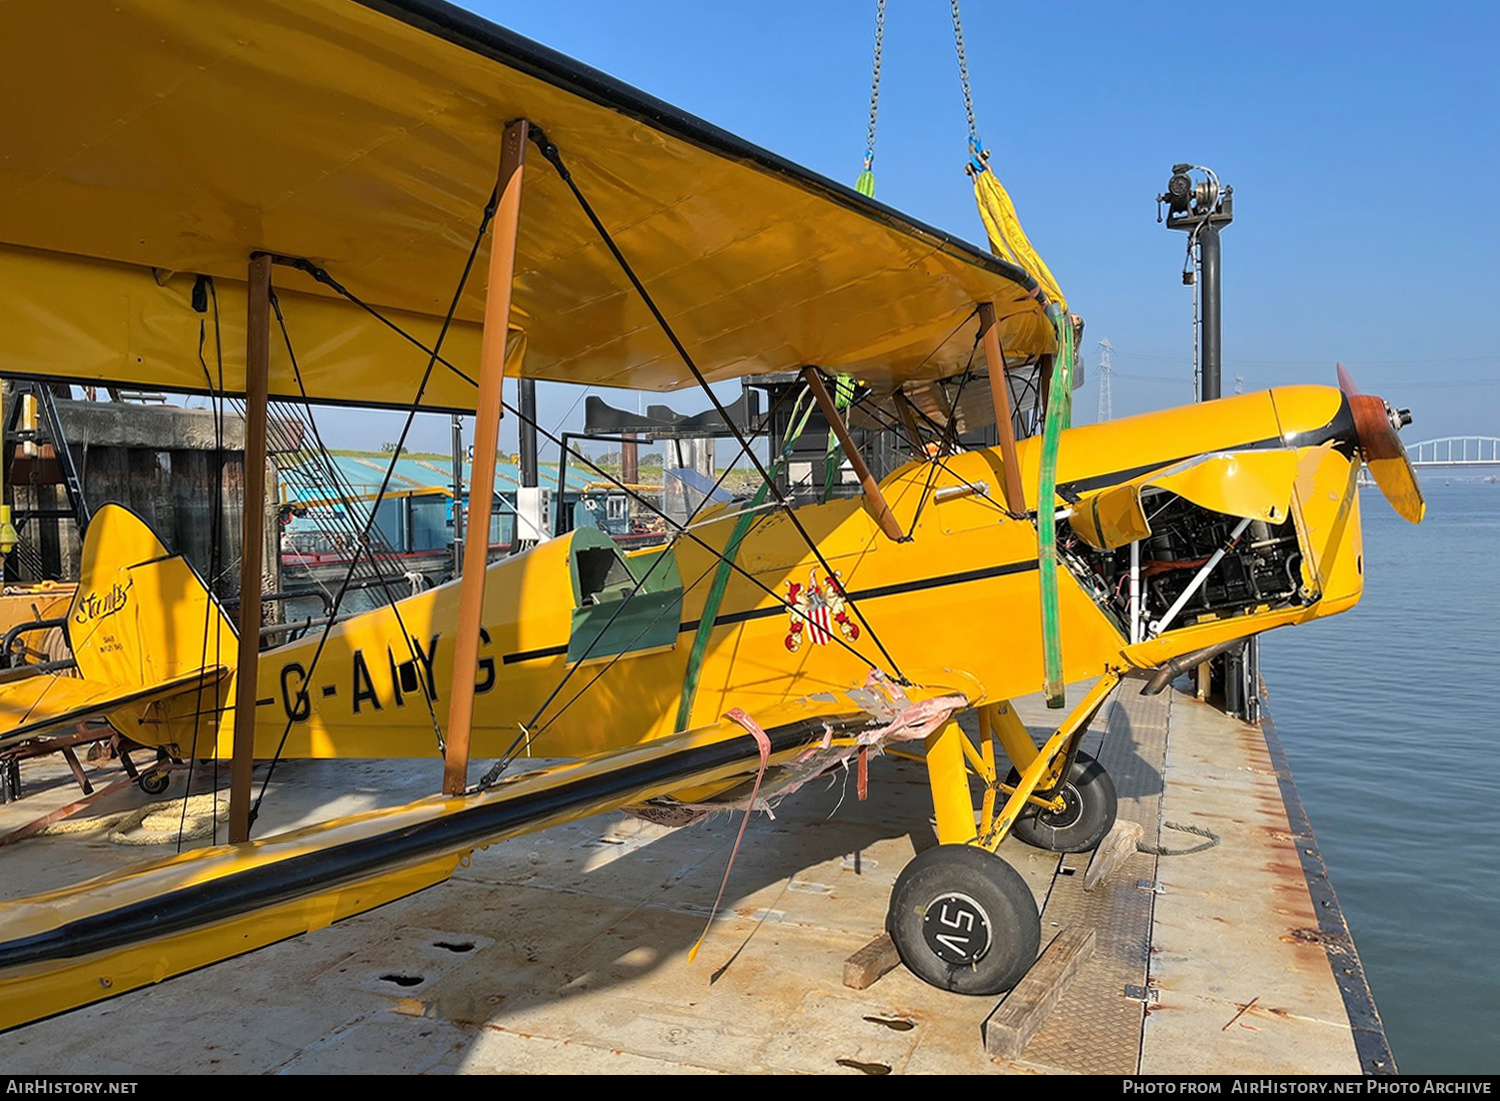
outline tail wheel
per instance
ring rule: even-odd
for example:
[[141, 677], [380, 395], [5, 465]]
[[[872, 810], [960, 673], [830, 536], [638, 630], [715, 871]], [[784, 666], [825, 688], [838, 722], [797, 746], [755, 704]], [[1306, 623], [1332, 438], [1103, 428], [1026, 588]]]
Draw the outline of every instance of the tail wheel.
[[[1061, 810], [1053, 811], [1030, 805], [1019, 815], [1009, 832], [1026, 843], [1053, 852], [1084, 852], [1095, 848], [1114, 824], [1117, 812], [1117, 795], [1113, 782], [1102, 765], [1088, 754], [1080, 752], [1056, 793], [1065, 803]], [[1008, 783], [1015, 784], [1020, 778], [1013, 769]]]
[[981, 995], [998, 994], [1014, 986], [1036, 960], [1040, 939], [1040, 922], [1037, 904], [1023, 878], [1005, 861], [986, 850], [966, 845], [941, 845], [919, 854], [903, 869], [893, 889], [886, 925], [904, 965], [924, 982], [957, 993]]

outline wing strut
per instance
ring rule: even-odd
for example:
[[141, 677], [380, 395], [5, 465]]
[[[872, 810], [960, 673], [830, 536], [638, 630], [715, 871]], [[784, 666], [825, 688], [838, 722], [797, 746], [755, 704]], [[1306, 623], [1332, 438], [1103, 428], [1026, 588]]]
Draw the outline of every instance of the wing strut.
[[803, 378], [858, 477], [868, 504], [883, 533], [894, 542], [905, 542], [908, 538], [901, 529], [870, 469], [852, 438], [843, 417], [836, 407], [816, 367], [808, 366], [802, 370]]
[[1007, 511], [1013, 519], [1025, 516], [1026, 509], [1017, 456], [1013, 414], [1011, 409], [1006, 361], [1000, 342], [993, 304], [989, 302], [980, 302], [977, 307], [981, 324], [990, 384], [1003, 463], [1003, 490]]
[[503, 137], [498, 179], [499, 197], [492, 241], [481, 347], [479, 387], [474, 435], [474, 455], [465, 528], [471, 537], [465, 542], [444, 768], [443, 791], [450, 796], [461, 796], [466, 788], [475, 688], [475, 671], [479, 646], [489, 542], [489, 516], [492, 506], [502, 405], [505, 356], [509, 324], [522, 186], [529, 125], [525, 119], [508, 123]]
[[229, 840], [232, 845], [249, 841], [251, 812], [250, 802], [258, 683], [265, 506], [265, 474], [267, 443], [268, 376], [270, 349], [270, 296], [272, 257], [264, 253], [253, 254], [249, 262], [246, 349], [246, 422], [242, 472], [241, 561], [238, 624], [240, 644], [235, 688], [234, 727], [232, 747]]

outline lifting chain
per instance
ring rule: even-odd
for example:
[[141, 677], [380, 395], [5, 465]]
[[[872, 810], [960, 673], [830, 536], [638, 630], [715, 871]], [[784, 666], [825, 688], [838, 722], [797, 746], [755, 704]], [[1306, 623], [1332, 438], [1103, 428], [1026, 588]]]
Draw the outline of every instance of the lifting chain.
[[878, 0], [874, 44], [872, 83], [867, 134], [867, 147], [864, 162], [865, 169], [870, 170], [873, 161], [877, 124], [886, 4], [886, 0]]
[[960, 74], [970, 142], [971, 146], [975, 144], [977, 132], [968, 67], [961, 23], [959, 0], [950, 0], [950, 4], [958, 63]]
[[872, 168], [877, 125], [886, 0], [877, 0], [877, 10], [870, 107], [867, 134], [866, 150], [863, 162], [863, 168], [855, 183], [855, 189], [866, 198], [874, 198], [875, 184]]

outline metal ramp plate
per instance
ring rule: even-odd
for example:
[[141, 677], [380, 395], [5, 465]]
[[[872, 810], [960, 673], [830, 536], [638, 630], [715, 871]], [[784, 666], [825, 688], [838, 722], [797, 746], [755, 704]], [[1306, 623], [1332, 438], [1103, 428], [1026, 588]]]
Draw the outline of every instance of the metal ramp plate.
[[[1080, 1073], [1123, 1075], [1138, 1072], [1147, 979], [1157, 857], [1140, 852], [1130, 857], [1091, 893], [1082, 889], [1090, 853], [1063, 855], [1042, 913], [1044, 944], [1069, 925], [1093, 926], [1098, 933], [1095, 952], [1063, 994], [1056, 1007], [1017, 1062], [1021, 1065]], [[1095, 723], [1083, 747], [1096, 755], [1114, 780], [1119, 798], [1119, 817], [1142, 824], [1144, 843], [1159, 844], [1160, 802], [1171, 691], [1150, 698], [1139, 695], [1140, 681], [1125, 680]]]

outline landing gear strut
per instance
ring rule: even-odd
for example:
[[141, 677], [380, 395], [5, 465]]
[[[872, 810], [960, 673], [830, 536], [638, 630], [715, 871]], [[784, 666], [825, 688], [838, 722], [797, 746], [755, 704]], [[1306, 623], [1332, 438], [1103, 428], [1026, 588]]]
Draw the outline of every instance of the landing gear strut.
[[[1097, 760], [1077, 750], [1088, 725], [1118, 683], [1120, 674], [1111, 671], [1100, 679], [1039, 750], [1009, 704], [990, 704], [980, 711], [981, 739], [977, 747], [954, 721], [927, 738], [926, 759], [940, 845], [915, 857], [896, 880], [887, 916], [887, 929], [906, 968], [928, 983], [957, 993], [988, 995], [1011, 989], [1034, 963], [1041, 942], [1038, 907], [1023, 877], [994, 852], [1008, 834], [1054, 852], [1083, 852], [1095, 847], [1115, 822], [1117, 799], [1112, 781]], [[1015, 766], [1002, 784], [996, 758], [996, 742]], [[985, 787], [977, 809], [970, 791], [975, 778]]]

